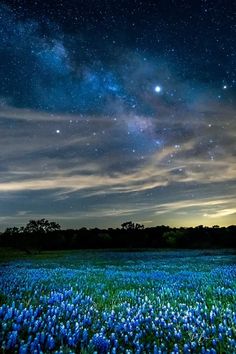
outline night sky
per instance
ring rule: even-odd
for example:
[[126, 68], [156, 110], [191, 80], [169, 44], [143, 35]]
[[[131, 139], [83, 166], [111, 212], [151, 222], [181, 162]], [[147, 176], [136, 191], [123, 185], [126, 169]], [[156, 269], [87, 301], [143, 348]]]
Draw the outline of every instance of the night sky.
[[215, 225], [228, 225], [236, 223], [236, 60], [235, 1], [127, 0], [98, 0], [40, 1], [0, 1], [0, 219], [1, 229], [24, 224], [31, 219], [45, 218], [59, 222], [64, 227], [116, 227], [125, 221], [130, 220], [141, 223], [148, 227], [163, 224], [174, 226]]

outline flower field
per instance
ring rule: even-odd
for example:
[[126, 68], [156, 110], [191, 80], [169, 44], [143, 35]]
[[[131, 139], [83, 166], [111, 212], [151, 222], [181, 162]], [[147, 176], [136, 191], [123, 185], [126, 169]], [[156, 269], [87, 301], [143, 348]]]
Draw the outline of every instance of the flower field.
[[8, 353], [144, 353], [236, 353], [236, 268], [235, 255], [219, 252], [203, 253], [203, 251], [123, 252], [80, 252], [66, 252], [51, 256], [36, 257], [10, 262], [0, 265], [1, 278], [0, 283], [0, 353]]

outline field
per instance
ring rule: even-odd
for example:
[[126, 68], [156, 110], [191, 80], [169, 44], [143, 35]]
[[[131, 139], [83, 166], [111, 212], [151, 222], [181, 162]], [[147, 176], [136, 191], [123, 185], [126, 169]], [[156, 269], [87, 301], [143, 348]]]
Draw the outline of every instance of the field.
[[133, 353], [236, 353], [236, 259], [231, 251], [166, 251], [146, 252], [76, 251], [70, 252], [51, 253], [20, 259], [5, 261], [0, 266], [1, 277], [0, 284], [0, 353], [7, 353]]

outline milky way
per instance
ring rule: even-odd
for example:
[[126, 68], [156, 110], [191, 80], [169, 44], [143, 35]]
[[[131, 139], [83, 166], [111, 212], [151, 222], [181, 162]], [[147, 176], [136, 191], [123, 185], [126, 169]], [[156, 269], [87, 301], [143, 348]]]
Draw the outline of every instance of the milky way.
[[0, 208], [1, 229], [11, 225], [21, 225], [30, 219], [43, 217], [60, 222], [65, 227], [114, 227], [129, 219], [150, 226], [165, 224], [180, 226], [199, 225], [227, 225], [235, 223], [236, 209], [236, 141], [235, 92], [236, 81], [235, 42], [235, 23], [233, 2], [217, 1], [201, 1], [194, 3], [187, 1], [82, 1], [31, 2], [21, 1], [2, 1], [0, 7]]

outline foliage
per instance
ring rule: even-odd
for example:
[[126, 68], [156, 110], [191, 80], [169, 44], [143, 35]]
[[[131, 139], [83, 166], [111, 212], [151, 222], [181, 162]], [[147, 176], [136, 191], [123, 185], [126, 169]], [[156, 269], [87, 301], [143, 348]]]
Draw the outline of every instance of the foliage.
[[70, 230], [61, 230], [60, 225], [54, 222], [50, 222], [45, 219], [29, 221], [25, 227], [17, 228], [15, 227], [6, 229], [4, 233], [0, 234], [0, 247], [12, 247], [24, 250], [29, 253], [32, 250], [85, 249], [83, 248], [129, 248], [127, 249], [139, 248], [236, 248], [236, 226], [222, 227], [205, 227], [201, 225], [194, 228], [171, 228], [167, 226], [159, 226], [145, 229], [143, 225], [129, 221], [122, 224], [120, 229], [97, 229], [99, 228], [90, 229], [82, 228], [78, 230], [68, 229]]
[[127, 230], [139, 230], [144, 229], [144, 225], [142, 225], [138, 223], [134, 223], [131, 221], [127, 221], [129, 222], [125, 222], [121, 224], [122, 229]]
[[175, 247], [179, 244], [180, 240], [184, 238], [185, 234], [183, 231], [179, 230], [170, 230], [172, 231], [168, 231], [163, 234], [163, 238], [167, 246], [171, 247]]
[[27, 224], [25, 228], [24, 227], [23, 232], [28, 233], [35, 233], [46, 234], [52, 232], [59, 231], [60, 229], [60, 225], [54, 222], [49, 222], [49, 221], [45, 219], [41, 219], [39, 220], [30, 220]]

